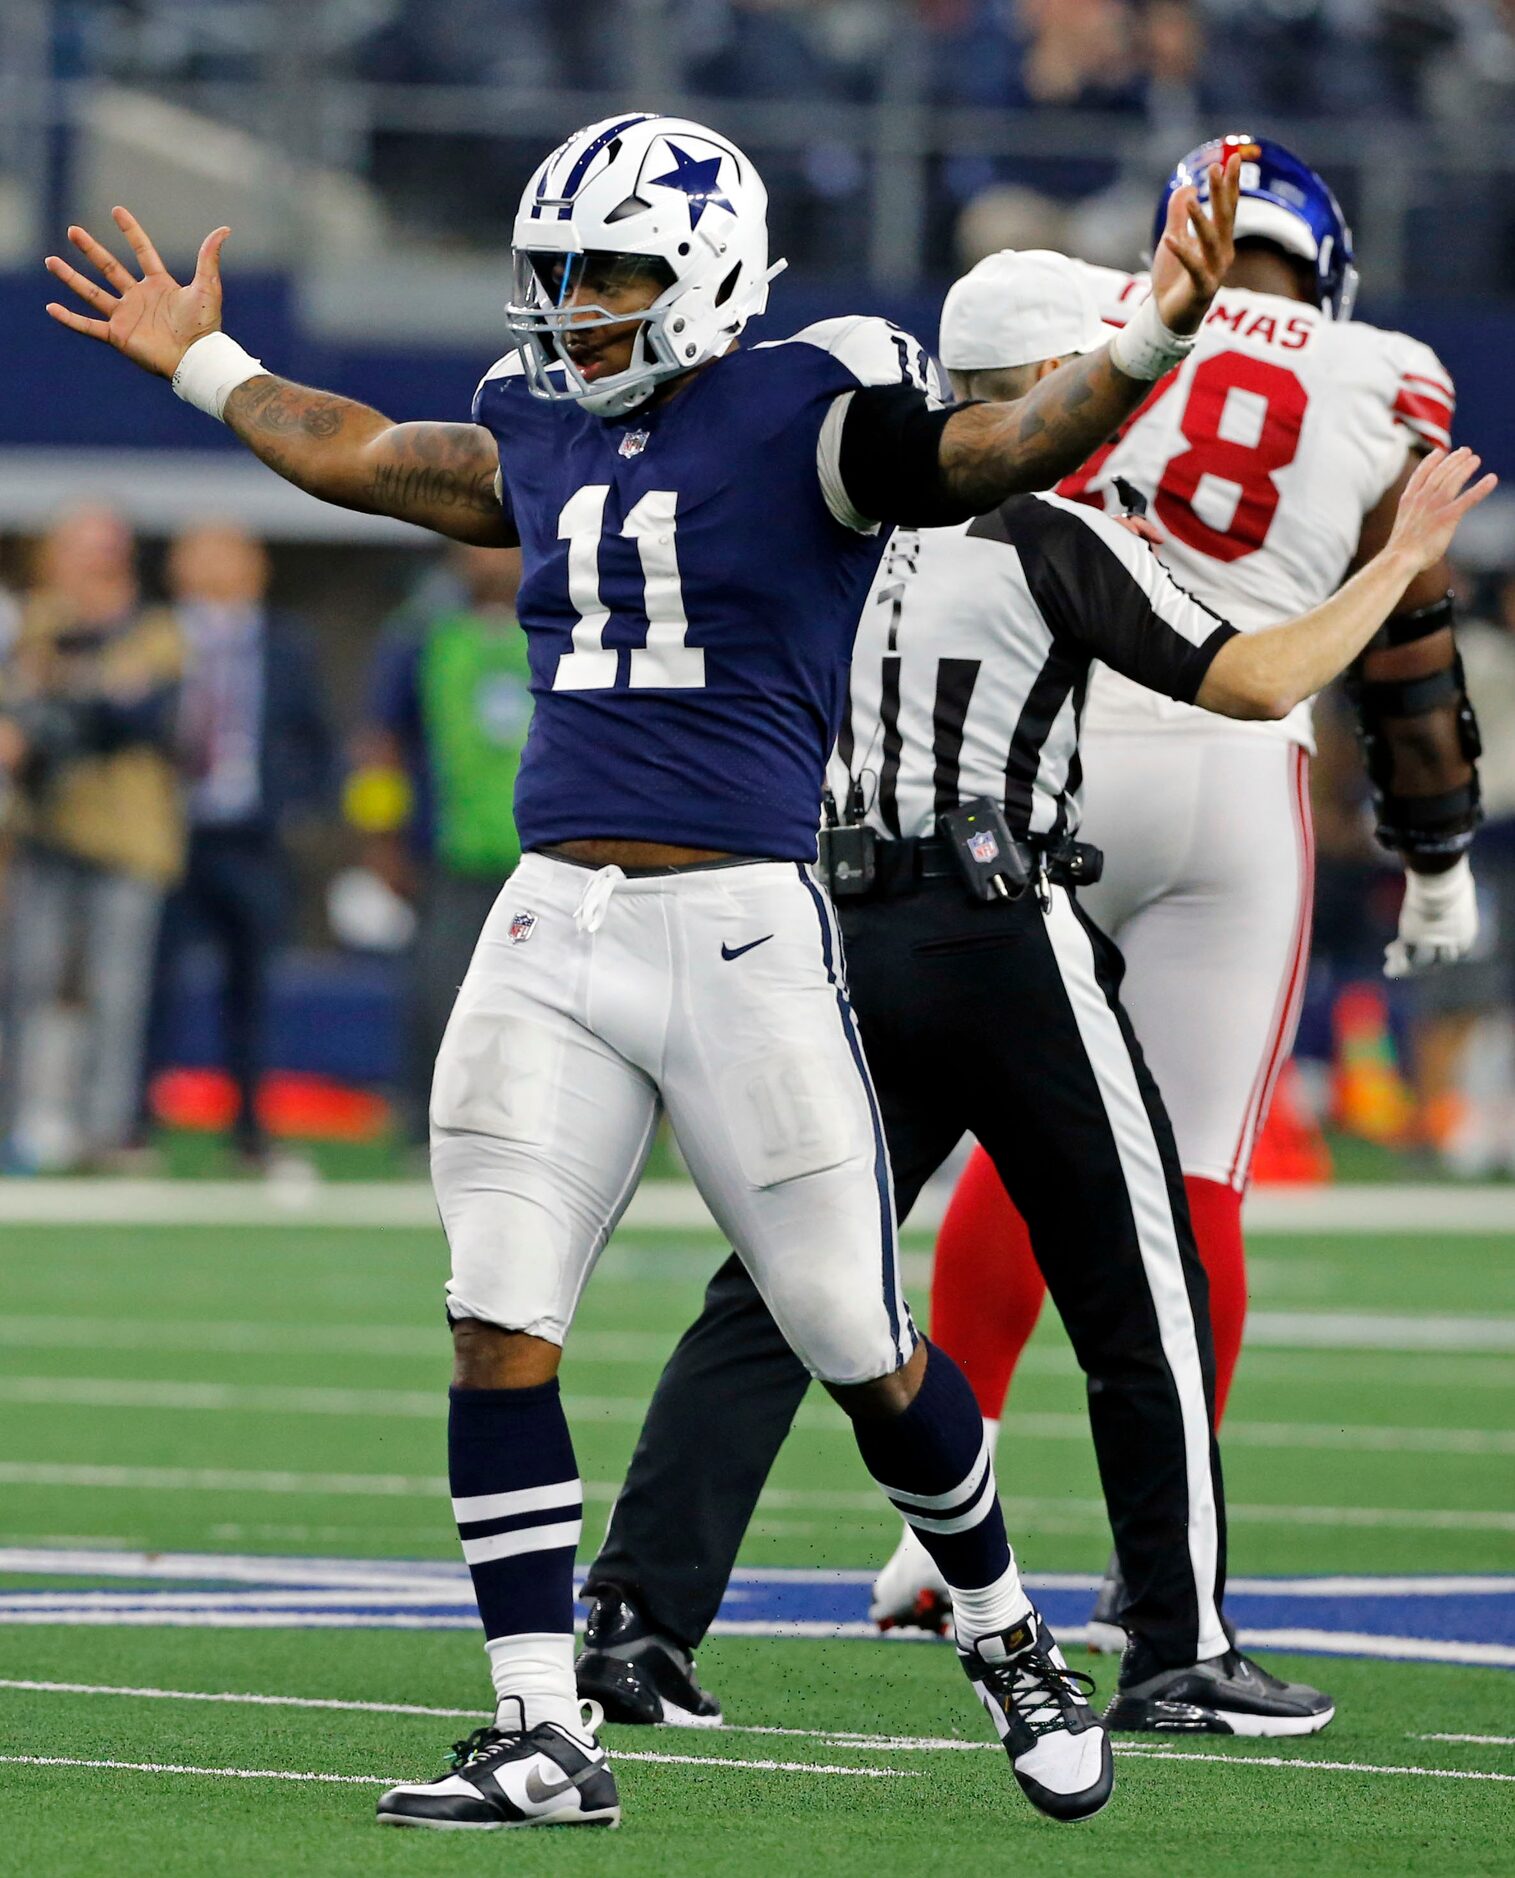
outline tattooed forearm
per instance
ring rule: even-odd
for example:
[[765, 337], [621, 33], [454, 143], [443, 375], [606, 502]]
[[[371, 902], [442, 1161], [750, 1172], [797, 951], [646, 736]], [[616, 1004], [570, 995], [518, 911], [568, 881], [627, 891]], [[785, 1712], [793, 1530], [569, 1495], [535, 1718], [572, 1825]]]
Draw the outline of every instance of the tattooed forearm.
[[955, 414], [943, 431], [940, 460], [944, 480], [953, 495], [985, 512], [1012, 494], [1047, 488], [1077, 468], [1110, 435], [1151, 390], [1150, 384], [1126, 376], [1110, 362], [1108, 348], [1074, 359], [1038, 382], [1027, 396], [1015, 402], [972, 405]]
[[381, 464], [368, 487], [373, 509], [386, 513], [405, 513], [420, 508], [467, 508], [481, 514], [500, 515], [500, 506], [493, 487], [493, 475], [487, 472], [469, 479], [449, 469], [399, 462]]
[[289, 481], [324, 500], [350, 508], [393, 516], [459, 539], [485, 545], [509, 545], [513, 539], [494, 488], [499, 459], [490, 433], [473, 424], [396, 424], [366, 405], [269, 375], [249, 380], [231, 393], [224, 410], [225, 421], [260, 460]]
[[359, 412], [376, 418], [378, 414], [348, 400], [298, 386], [271, 375], [249, 381], [234, 392], [228, 402], [227, 419], [242, 435], [242, 427], [272, 433], [298, 430], [315, 439], [335, 437], [343, 427], [347, 412]]

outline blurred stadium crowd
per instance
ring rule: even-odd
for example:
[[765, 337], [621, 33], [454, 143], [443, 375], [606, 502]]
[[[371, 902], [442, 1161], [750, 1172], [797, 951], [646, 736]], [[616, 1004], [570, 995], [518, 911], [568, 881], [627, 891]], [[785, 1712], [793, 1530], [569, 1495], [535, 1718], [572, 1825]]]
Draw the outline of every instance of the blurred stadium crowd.
[[[1359, 133], [1387, 123], [1441, 136], [1462, 160], [1413, 184], [1405, 288], [1515, 286], [1507, 188], [1489, 172], [1489, 155], [1515, 120], [1515, 7], [1510, 0], [333, 0], [313, 8], [284, 0], [53, 0], [58, 72], [169, 93], [216, 87], [217, 108], [267, 128], [260, 83], [288, 85], [292, 66], [318, 60], [325, 88], [351, 88], [339, 110], [338, 161], [363, 173], [401, 226], [467, 241], [497, 237], [496, 199], [513, 194], [540, 150], [536, 126], [512, 136], [507, 112], [472, 115], [456, 101], [447, 135], [445, 102], [419, 112], [396, 94], [499, 88], [522, 100], [573, 92], [698, 99], [706, 117], [760, 105], [785, 120], [765, 149], [762, 117], [733, 119], [765, 166], [778, 245], [796, 264], [840, 270], [863, 260], [869, 236], [857, 212], [870, 201], [871, 116], [933, 146], [920, 225], [928, 271], [972, 261], [999, 246], [1057, 245], [1115, 265], [1147, 231], [1152, 178], [1220, 121], [1305, 119], [1334, 127], [1340, 150], [1333, 175], [1350, 219], [1362, 220]], [[1014, 146], [996, 155], [940, 133], [951, 112], [991, 114]], [[1435, 228], [1440, 238], [1432, 252], [1414, 237]]]
[[[0, 126], [0, 247], [8, 177], [34, 190], [37, 230], [11, 242], [27, 258], [72, 214], [101, 215], [84, 150], [96, 135], [100, 178], [172, 129], [181, 171], [145, 172], [143, 209], [170, 204], [168, 252], [216, 219], [268, 194], [271, 225], [297, 220], [241, 147], [176, 195], [198, 152], [185, 126], [233, 126], [377, 200], [385, 265], [361, 307], [345, 281], [326, 300], [337, 331], [384, 300], [405, 320], [398, 237], [475, 262], [490, 335], [514, 196], [547, 143], [629, 98], [728, 120], [764, 166], [792, 303], [820, 291], [873, 311], [885, 285], [913, 287], [923, 337], [951, 273], [997, 247], [1051, 246], [1127, 267], [1143, 252], [1157, 180], [1198, 137], [1248, 121], [1293, 138], [1336, 184], [1357, 227], [1369, 312], [1384, 293], [1486, 314], [1515, 293], [1515, 0], [322, 0], [14, 0], [0, 11], [0, 42], [89, 104], [107, 90], [199, 116], [102, 132], [74, 107]], [[324, 1133], [423, 1135], [428, 1064], [485, 908], [517, 852], [507, 805], [530, 710], [511, 555], [259, 540], [201, 508], [175, 531], [133, 538], [133, 495], [43, 516], [29, 499], [57, 402], [32, 385], [0, 409], [0, 472], [13, 465], [0, 518], [0, 896], [0, 1153], [11, 1170], [143, 1164], [159, 1120], [221, 1126], [249, 1167], [278, 1165], [270, 1139]], [[1486, 823], [1473, 852], [1484, 906], [1479, 957], [1428, 981], [1389, 987], [1378, 968], [1396, 916], [1399, 875], [1376, 849], [1347, 714], [1323, 702], [1315, 783], [1319, 854], [1314, 962], [1298, 1056], [1260, 1171], [1313, 1178], [1328, 1162], [1316, 1121], [1472, 1176], [1515, 1171], [1515, 546], [1507, 520], [1485, 530], [1463, 576], [1461, 643], [1483, 728]], [[1478, 326], [1455, 367], [1475, 417], [1509, 404], [1508, 370]], [[378, 334], [373, 397], [394, 382], [402, 339], [421, 363], [448, 343], [478, 371], [473, 335], [441, 337], [422, 322]], [[106, 432], [80, 431], [78, 488], [112, 492]], [[160, 456], [187, 500], [214, 451], [183, 451], [166, 431]], [[297, 277], [303, 259], [250, 232], [256, 263]], [[894, 212], [907, 266], [876, 234]], [[344, 1104], [339, 1092], [378, 1087], [387, 1103]], [[1485, 368], [1470, 398], [1466, 358]], [[28, 103], [12, 62], [10, 101]]]
[[[358, 1110], [355, 1132], [423, 1143], [430, 1064], [483, 916], [519, 853], [508, 805], [530, 713], [524, 643], [513, 614], [518, 568], [513, 552], [458, 548], [409, 568], [402, 603], [346, 622], [367, 649], [364, 682], [335, 708], [310, 627], [270, 594], [270, 553], [234, 522], [204, 521], [146, 552], [117, 512], [93, 505], [69, 511], [18, 557], [18, 590], [0, 597], [0, 775], [3, 779], [0, 1122], [8, 1171], [151, 1168], [154, 1119], [222, 1126], [249, 1171], [289, 1172], [293, 1159], [270, 1134], [354, 1133], [350, 1107], [279, 1099], [279, 1079], [382, 1081], [389, 1107]], [[1260, 1161], [1260, 1178], [1316, 1180], [1330, 1170], [1317, 1122], [1470, 1176], [1515, 1170], [1515, 575], [1465, 581], [1461, 642], [1485, 736], [1486, 824], [1475, 850], [1485, 921], [1477, 957], [1437, 976], [1389, 987], [1377, 969], [1397, 914], [1399, 873], [1377, 849], [1348, 711], [1329, 697], [1321, 706], [1314, 796], [1319, 850], [1313, 978], [1294, 1072]], [[357, 1058], [321, 1041], [355, 1025], [368, 1033]]]

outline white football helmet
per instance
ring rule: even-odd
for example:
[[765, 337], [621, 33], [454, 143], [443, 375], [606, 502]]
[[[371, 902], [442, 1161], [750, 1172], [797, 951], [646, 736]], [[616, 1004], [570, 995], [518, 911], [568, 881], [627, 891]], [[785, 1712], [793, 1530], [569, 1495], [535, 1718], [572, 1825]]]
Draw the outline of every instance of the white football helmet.
[[[621, 416], [646, 400], [659, 383], [717, 356], [766, 304], [769, 283], [785, 264], [768, 265], [767, 192], [751, 162], [731, 141], [687, 119], [630, 113], [577, 131], [539, 166], [523, 194], [514, 229], [515, 290], [505, 314], [533, 396], [570, 401], [599, 416]], [[667, 284], [645, 313], [630, 367], [600, 380], [589, 381], [558, 342], [563, 332], [624, 323], [629, 316], [592, 303], [570, 304], [581, 285], [614, 281], [618, 272], [653, 275]]]

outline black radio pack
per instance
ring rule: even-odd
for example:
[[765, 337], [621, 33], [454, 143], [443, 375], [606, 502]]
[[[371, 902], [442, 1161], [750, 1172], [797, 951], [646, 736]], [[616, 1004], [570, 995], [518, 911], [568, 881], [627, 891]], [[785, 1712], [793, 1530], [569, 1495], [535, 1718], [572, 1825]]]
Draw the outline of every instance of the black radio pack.
[[819, 869], [834, 899], [862, 896], [874, 885], [876, 871], [876, 833], [871, 827], [861, 824], [850, 824], [823, 828], [818, 835]]
[[1018, 899], [1031, 883], [1032, 873], [1027, 850], [1011, 833], [1001, 807], [987, 796], [967, 800], [956, 809], [938, 817], [938, 833], [948, 843], [971, 897], [984, 902]]

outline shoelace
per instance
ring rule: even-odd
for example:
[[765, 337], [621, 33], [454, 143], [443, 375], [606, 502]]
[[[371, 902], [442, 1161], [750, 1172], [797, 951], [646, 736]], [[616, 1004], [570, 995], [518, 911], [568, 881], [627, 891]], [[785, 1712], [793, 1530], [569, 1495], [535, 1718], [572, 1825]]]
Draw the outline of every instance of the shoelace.
[[464, 1739], [454, 1743], [450, 1751], [450, 1766], [457, 1771], [497, 1749], [512, 1747], [521, 1739], [520, 1733], [508, 1733], [498, 1729], [489, 1723], [476, 1729]]
[[611, 865], [595, 871], [585, 888], [574, 914], [574, 924], [580, 932], [591, 935], [597, 932], [602, 924], [611, 899], [618, 887], [628, 878], [618, 866]]
[[1067, 1707], [1081, 1702], [1086, 1704], [1096, 1689], [1095, 1679], [1085, 1673], [1059, 1667], [1046, 1652], [1035, 1652], [994, 1669], [993, 1676], [997, 1691], [1034, 1737], [1062, 1725]]
[[[450, 1751], [450, 1766], [454, 1772], [498, 1750], [515, 1747], [523, 1738], [523, 1731], [504, 1731], [490, 1722], [476, 1729], [464, 1739], [454, 1743]], [[602, 1704], [586, 1698], [579, 1705], [583, 1733], [593, 1744], [605, 1719]]]

